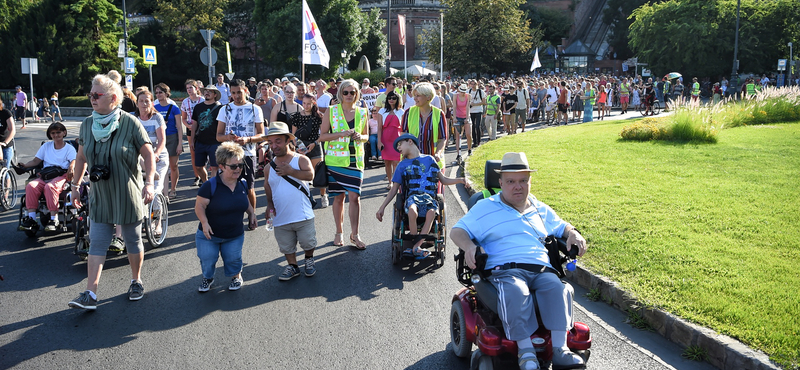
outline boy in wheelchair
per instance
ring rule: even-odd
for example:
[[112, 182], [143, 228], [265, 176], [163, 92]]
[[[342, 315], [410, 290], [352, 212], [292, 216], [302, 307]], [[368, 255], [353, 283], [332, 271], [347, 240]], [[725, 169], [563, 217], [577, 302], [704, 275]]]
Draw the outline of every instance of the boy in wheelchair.
[[[501, 192], [477, 203], [451, 230], [451, 238], [465, 253], [465, 262], [472, 269], [476, 268], [476, 251], [479, 244], [488, 256], [485, 266], [488, 279], [497, 290], [497, 300], [498, 312], [507, 338], [516, 342], [518, 350], [518, 363], [521, 370], [540, 369], [530, 336], [538, 329], [537, 321], [540, 317], [545, 328], [551, 330], [554, 368], [578, 368], [584, 366], [584, 360], [567, 347], [567, 334], [573, 327], [572, 306], [572, 287], [562, 283], [551, 264], [545, 242], [548, 236], [567, 238], [567, 246], [578, 246], [578, 255], [583, 255], [586, 250], [586, 241], [570, 224], [560, 219], [551, 208], [530, 195], [530, 173], [536, 171], [529, 168], [525, 153], [505, 153], [499, 171]], [[548, 303], [539, 305], [539, 318], [534, 307], [534, 295], [536, 301]]]
[[[416, 136], [409, 134], [403, 134], [394, 141], [394, 146], [404, 159], [400, 161], [392, 177], [392, 186], [383, 203], [376, 214], [376, 218], [381, 222], [387, 205], [393, 199], [400, 189], [401, 185], [406, 184], [404, 208], [409, 220], [409, 231], [411, 235], [418, 235], [414, 242], [414, 247], [404, 253], [413, 255], [416, 259], [423, 259], [430, 255], [430, 251], [421, 247], [425, 241], [425, 237], [430, 231], [439, 208], [436, 198], [439, 180], [446, 185], [461, 183], [468, 186], [464, 178], [455, 179], [445, 176], [433, 156], [420, 154], [419, 143]], [[417, 217], [425, 217], [425, 221], [422, 227], [418, 232]]]

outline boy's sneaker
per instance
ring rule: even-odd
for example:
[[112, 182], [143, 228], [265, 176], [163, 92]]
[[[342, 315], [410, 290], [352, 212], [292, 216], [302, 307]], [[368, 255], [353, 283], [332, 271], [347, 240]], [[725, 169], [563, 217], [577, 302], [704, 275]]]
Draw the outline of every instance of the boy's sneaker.
[[327, 195], [323, 197], [322, 198], [320, 207], [323, 208], [327, 208], [329, 205], [329, 199]]
[[57, 231], [60, 225], [58, 219], [51, 219], [45, 228], [45, 231], [49, 232], [53, 232]]
[[128, 296], [129, 300], [134, 301], [140, 300], [143, 297], [144, 291], [143, 285], [139, 280], [132, 282], [129, 288], [128, 292]]
[[109, 251], [114, 252], [123, 252], [124, 250], [124, 242], [121, 238], [115, 237], [114, 237], [111, 242], [110, 246], [109, 247]]
[[71, 308], [90, 310], [96, 310], [97, 300], [92, 298], [88, 290], [83, 292], [76, 298], [69, 302], [68, 305]]
[[194, 182], [194, 186], [200, 186], [201, 182], [201, 181], [200, 177], [195, 177]]
[[293, 265], [288, 265], [284, 270], [282, 274], [279, 276], [279, 280], [282, 281], [286, 281], [291, 280], [291, 279], [300, 275], [300, 272], [299, 267], [291, 266]]
[[235, 291], [240, 289], [243, 284], [243, 279], [240, 277], [234, 277], [231, 281], [229, 288], [230, 291]]
[[210, 290], [210, 288], [214, 281], [214, 279], [209, 279], [203, 278], [203, 279], [199, 288], [198, 289], [199, 292], [206, 292]]
[[306, 257], [305, 260], [304, 272], [306, 277], [311, 277], [316, 273], [315, 262], [314, 257]]

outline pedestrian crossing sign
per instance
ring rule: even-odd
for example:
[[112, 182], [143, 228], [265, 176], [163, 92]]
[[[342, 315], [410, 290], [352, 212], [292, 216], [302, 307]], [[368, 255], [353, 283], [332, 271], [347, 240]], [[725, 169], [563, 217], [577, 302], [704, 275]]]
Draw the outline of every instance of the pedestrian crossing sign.
[[157, 64], [156, 50], [156, 46], [143, 45], [144, 63], [147, 64]]

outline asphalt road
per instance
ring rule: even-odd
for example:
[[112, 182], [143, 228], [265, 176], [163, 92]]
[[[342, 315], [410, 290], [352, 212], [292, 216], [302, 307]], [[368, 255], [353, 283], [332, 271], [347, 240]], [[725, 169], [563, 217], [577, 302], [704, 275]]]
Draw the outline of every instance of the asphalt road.
[[[270, 232], [265, 231], [263, 190], [258, 187], [260, 229], [245, 233], [243, 289], [230, 293], [219, 261], [216, 284], [209, 293], [199, 294], [200, 271], [193, 241], [197, 223], [193, 210], [196, 189], [192, 186], [187, 156], [180, 161], [182, 173], [177, 199], [170, 206], [170, 227], [164, 247], [147, 250], [143, 270], [145, 298], [134, 303], [127, 300], [130, 271], [125, 256], [109, 256], [100, 281], [98, 310], [91, 313], [67, 308], [67, 302], [86, 288], [86, 264], [72, 254], [72, 234], [66, 233], [30, 239], [17, 230], [18, 211], [0, 212], [0, 304], [0, 369], [122, 368], [131, 369], [169, 368], [418, 369], [468, 369], [468, 360], [455, 357], [450, 349], [449, 314], [451, 299], [461, 286], [456, 280], [454, 262], [449, 257], [442, 269], [432, 269], [429, 261], [393, 267], [389, 258], [390, 220], [380, 223], [373, 217], [385, 195], [382, 166], [366, 171], [364, 187], [361, 236], [368, 244], [368, 250], [332, 246], [334, 231], [331, 208], [315, 210], [318, 244], [316, 277], [301, 276], [287, 282], [277, 281], [285, 263]], [[576, 286], [576, 320], [589, 324], [594, 339], [588, 369], [712, 369], [709, 365], [681, 359], [681, 349], [656, 334], [635, 329], [624, 323], [625, 315], [600, 302], [589, 302]], [[34, 124], [18, 133], [20, 160], [29, 160], [45, 137], [46, 124]], [[446, 193], [447, 218], [451, 227], [465, 211], [452, 187]], [[78, 121], [68, 121], [70, 138], [77, 134]], [[457, 249], [450, 241], [449, 254]], [[448, 150], [449, 161], [455, 155]]]

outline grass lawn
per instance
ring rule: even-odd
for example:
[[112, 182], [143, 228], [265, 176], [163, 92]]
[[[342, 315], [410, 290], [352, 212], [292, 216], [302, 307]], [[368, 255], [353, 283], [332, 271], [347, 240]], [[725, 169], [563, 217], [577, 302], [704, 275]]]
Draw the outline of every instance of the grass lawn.
[[736, 338], [770, 355], [771, 359], [787, 369], [800, 369], [800, 246], [800, 122], [731, 128], [718, 132], [718, 144], [682, 144], [671, 142], [635, 142], [618, 140], [620, 131], [629, 121], [609, 121], [539, 130], [504, 138], [482, 145], [470, 159], [468, 167], [473, 183], [482, 185], [484, 160], [500, 159], [507, 150], [526, 151], [531, 167], [540, 170], [532, 176], [532, 193], [581, 230], [589, 243], [589, 252], [579, 262], [596, 273], [610, 277], [643, 302], [666, 310], [691, 321]]

